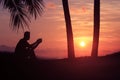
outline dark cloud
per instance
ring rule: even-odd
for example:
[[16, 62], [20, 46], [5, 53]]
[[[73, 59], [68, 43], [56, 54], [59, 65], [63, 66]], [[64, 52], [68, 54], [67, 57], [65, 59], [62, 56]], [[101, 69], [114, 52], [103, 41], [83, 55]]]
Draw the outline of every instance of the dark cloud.
[[14, 52], [15, 47], [14, 49], [14, 47], [10, 47], [5, 45], [0, 45], [0, 51], [10, 52]]

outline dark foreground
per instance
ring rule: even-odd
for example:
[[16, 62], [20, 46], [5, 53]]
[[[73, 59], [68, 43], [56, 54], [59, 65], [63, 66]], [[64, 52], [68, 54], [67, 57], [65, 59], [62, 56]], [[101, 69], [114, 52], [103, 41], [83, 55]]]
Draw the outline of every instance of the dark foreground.
[[81, 58], [77, 58], [73, 60], [62, 59], [58, 60], [40, 60], [40, 59], [29, 61], [24, 61], [18, 62], [12, 54], [4, 53], [0, 53], [0, 80], [120, 80], [120, 54], [119, 52], [108, 56], [107, 56], [95, 58], [87, 57]]

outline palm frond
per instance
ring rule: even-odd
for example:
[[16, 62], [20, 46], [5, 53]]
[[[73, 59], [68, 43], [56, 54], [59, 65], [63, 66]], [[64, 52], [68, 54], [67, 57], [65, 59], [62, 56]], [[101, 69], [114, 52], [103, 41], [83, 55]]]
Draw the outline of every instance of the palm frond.
[[33, 18], [34, 16], [36, 20], [37, 15], [41, 15], [42, 14], [44, 5], [43, 0], [28, 0], [30, 1], [26, 0], [25, 1], [25, 5], [27, 6], [29, 14], [33, 16]]
[[11, 14], [10, 19], [10, 24], [13, 28], [14, 29], [19, 29], [21, 27], [23, 30], [25, 26], [26, 28], [26, 26], [29, 27], [29, 25], [28, 25], [30, 22], [30, 16], [35, 17], [36, 20], [37, 16], [42, 14], [44, 5], [43, 0], [0, 0], [0, 4], [2, 4], [4, 9], [8, 9], [8, 10], [10, 13]]
[[19, 11], [11, 12], [11, 16], [10, 20], [11, 22], [11, 26], [13, 26], [13, 29], [19, 29], [21, 26], [23, 30], [25, 26], [28, 27], [29, 25], [28, 24], [28, 20], [30, 22], [28, 15], [25, 13], [27, 13], [24, 9], [24, 11], [20, 9], [17, 9], [20, 11], [18, 12]]

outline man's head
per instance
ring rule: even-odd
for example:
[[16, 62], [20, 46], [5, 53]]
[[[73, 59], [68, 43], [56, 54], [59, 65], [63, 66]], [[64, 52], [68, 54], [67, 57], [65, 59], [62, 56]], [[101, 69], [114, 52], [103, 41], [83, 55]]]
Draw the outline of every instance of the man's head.
[[24, 39], [29, 40], [30, 38], [30, 32], [28, 31], [27, 30], [24, 34]]

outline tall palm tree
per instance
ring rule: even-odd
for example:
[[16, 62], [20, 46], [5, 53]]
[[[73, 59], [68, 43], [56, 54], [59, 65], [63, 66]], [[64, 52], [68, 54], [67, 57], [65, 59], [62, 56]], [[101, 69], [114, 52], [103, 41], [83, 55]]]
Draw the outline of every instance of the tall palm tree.
[[62, 0], [63, 7], [64, 11], [64, 13], [66, 24], [67, 40], [68, 52], [68, 59], [74, 59], [75, 58], [74, 49], [74, 44], [73, 37], [72, 28], [70, 14], [69, 9], [68, 0]]
[[100, 0], [94, 0], [94, 32], [93, 39], [92, 52], [91, 56], [93, 57], [97, 57], [98, 56], [98, 52], [99, 40], [100, 26]]
[[32, 17], [30, 16], [35, 17], [36, 20], [37, 15], [42, 15], [40, 14], [44, 11], [43, 10], [44, 5], [43, 0], [0, 0], [0, 4], [4, 5], [3, 6], [3, 8], [7, 9], [10, 13], [11, 17], [10, 18], [10, 24], [13, 28], [14, 29], [19, 29], [21, 26], [24, 30], [24, 27], [29, 26], [28, 24], [30, 21], [30, 17]]

